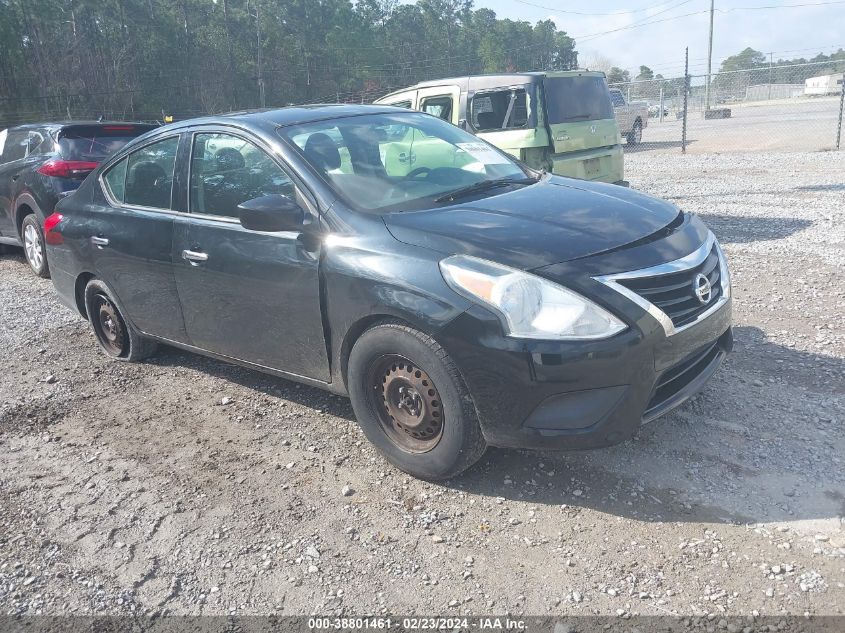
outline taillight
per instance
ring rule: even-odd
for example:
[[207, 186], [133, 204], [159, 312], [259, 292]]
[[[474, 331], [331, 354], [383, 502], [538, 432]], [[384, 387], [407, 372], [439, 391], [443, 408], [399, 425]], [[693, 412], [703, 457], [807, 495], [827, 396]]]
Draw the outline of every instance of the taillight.
[[64, 178], [72, 178], [85, 176], [98, 167], [99, 162], [81, 161], [68, 161], [57, 159], [53, 159], [44, 163], [37, 171], [43, 175]]
[[53, 245], [63, 244], [63, 236], [57, 229], [58, 226], [64, 218], [63, 214], [56, 212], [47, 217], [44, 222], [44, 235], [46, 243]]

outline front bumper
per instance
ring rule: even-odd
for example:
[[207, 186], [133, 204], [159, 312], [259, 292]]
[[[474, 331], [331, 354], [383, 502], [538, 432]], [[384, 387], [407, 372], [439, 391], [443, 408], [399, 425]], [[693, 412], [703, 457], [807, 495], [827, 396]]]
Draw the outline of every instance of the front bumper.
[[642, 327], [651, 317], [647, 316], [636, 326], [608, 340], [577, 342], [537, 342], [511, 339], [503, 336], [498, 318], [483, 308], [473, 308], [451, 323], [440, 335], [443, 343], [457, 364], [473, 398], [483, 433], [488, 443], [494, 446], [551, 450], [596, 448], [616, 444], [633, 436], [641, 425], [674, 409], [703, 388], [732, 347], [731, 301], [727, 300], [720, 308], [696, 325], [669, 337], [657, 323]]

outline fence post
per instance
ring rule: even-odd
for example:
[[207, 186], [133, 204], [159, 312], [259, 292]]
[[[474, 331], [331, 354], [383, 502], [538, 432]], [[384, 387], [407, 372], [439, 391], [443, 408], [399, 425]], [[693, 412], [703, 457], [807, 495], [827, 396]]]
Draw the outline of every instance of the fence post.
[[662, 123], [664, 119], [664, 87], [662, 84], [660, 88], [659, 122]]
[[688, 57], [688, 48], [687, 46], [685, 56], [685, 77], [683, 100], [683, 110], [682, 133], [681, 145], [682, 153], [686, 154], [686, 141], [688, 114], [688, 98], [690, 87], [690, 78], [688, 70], [689, 66], [688, 65], [689, 58]]
[[842, 80], [842, 85], [840, 89], [840, 102], [836, 143], [836, 149], [839, 150], [840, 148], [843, 119], [843, 107], [845, 107], [845, 71], [843, 71]]

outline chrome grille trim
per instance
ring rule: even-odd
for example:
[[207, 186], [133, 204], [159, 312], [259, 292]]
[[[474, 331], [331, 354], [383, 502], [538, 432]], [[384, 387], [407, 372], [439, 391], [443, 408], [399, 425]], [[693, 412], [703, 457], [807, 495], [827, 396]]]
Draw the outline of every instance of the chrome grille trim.
[[[594, 279], [621, 294], [645, 310], [660, 323], [667, 336], [671, 336], [694, 326], [720, 309], [731, 297], [730, 275], [724, 253], [712, 232], [708, 232], [707, 237], [702, 245], [690, 254], [673, 261], [642, 269], [593, 277]], [[702, 264], [710, 254], [715, 245], [719, 260], [720, 281], [722, 294], [710, 307], [691, 322], [677, 328], [665, 312], [632, 290], [619, 283], [620, 280], [626, 280], [660, 276], [691, 270]]]

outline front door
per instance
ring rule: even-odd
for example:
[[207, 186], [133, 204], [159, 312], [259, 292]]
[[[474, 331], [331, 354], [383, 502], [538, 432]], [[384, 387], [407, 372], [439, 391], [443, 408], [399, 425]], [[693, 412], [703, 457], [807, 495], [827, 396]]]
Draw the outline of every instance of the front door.
[[422, 111], [457, 125], [459, 122], [459, 108], [460, 90], [458, 86], [440, 86], [432, 88], [420, 89], [418, 92], [418, 110]]
[[292, 180], [270, 155], [246, 138], [229, 133], [198, 132], [193, 135], [189, 183], [189, 213], [176, 221], [173, 258], [176, 278], [188, 334], [193, 345], [211, 352], [317, 380], [329, 381], [328, 364], [320, 306], [318, 270], [319, 254], [311, 242], [298, 232], [263, 233], [248, 230], [239, 225], [237, 208], [240, 203], [269, 194], [282, 194], [298, 201], [306, 209], [307, 204]]

